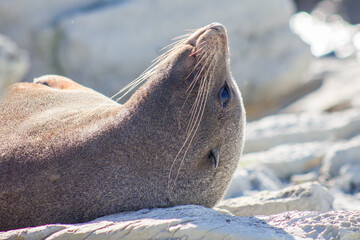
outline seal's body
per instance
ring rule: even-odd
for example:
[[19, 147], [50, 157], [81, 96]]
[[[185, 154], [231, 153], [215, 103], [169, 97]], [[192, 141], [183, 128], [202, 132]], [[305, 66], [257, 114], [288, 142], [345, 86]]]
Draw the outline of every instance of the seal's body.
[[196, 204], [212, 207], [223, 196], [238, 162], [242, 150], [245, 115], [239, 91], [230, 73], [226, 30], [221, 24], [212, 24], [198, 30], [175, 46], [146, 76], [147, 82], [123, 105], [66, 78], [58, 76], [44, 76], [32, 83], [19, 83], [12, 86], [7, 96], [0, 104], [0, 230], [4, 230], [53, 223], [74, 223], [88, 221], [107, 214], [144, 208], [163, 207], [186, 204]]

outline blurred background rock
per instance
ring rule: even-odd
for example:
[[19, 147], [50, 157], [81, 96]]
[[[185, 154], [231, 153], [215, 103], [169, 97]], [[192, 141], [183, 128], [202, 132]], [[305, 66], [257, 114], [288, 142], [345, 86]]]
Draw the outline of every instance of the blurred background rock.
[[5, 36], [0, 34], [0, 98], [5, 92], [7, 87], [11, 84], [19, 81], [23, 79], [29, 68], [29, 62], [28, 53], [24, 50], [20, 49], [12, 40]]
[[[172, 42], [172, 38], [184, 34], [186, 29], [193, 29], [215, 22], [223, 23], [228, 30], [232, 72], [239, 86], [245, 101], [248, 120], [245, 152], [232, 184], [226, 196], [230, 198], [266, 190], [277, 191], [285, 187], [306, 182], [319, 181], [330, 189], [330, 193], [335, 197], [332, 207], [336, 209], [360, 209], [360, 99], [360, 0], [228, 0], [224, 1], [206, 0], [70, 0], [1, 0], [0, 5], [0, 90], [0, 95], [11, 82], [28, 81], [44, 74], [57, 74], [64, 75], [107, 95], [111, 96], [142, 73], [160, 53], [161, 49]], [[324, 196], [325, 192], [317, 187], [313, 189], [315, 196]]]

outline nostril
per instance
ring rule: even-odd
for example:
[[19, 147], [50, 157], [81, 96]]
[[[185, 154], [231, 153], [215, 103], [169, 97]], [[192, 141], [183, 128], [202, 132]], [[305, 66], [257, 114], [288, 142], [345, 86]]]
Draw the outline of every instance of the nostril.
[[216, 23], [213, 23], [209, 25], [209, 29], [213, 29], [218, 31], [223, 34], [225, 34], [226, 31], [224, 26], [222, 24], [218, 23], [214, 22]]

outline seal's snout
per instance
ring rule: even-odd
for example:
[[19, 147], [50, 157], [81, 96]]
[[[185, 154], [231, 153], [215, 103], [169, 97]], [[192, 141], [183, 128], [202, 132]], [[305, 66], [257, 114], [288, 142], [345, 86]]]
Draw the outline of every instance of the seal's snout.
[[221, 34], [224, 35], [226, 34], [226, 30], [224, 26], [221, 24], [216, 22], [214, 23], [213, 23], [209, 25], [208, 26], [209, 29], [213, 29], [217, 31]]
[[222, 24], [215, 22], [214, 22], [198, 30], [191, 35], [186, 42], [186, 43], [191, 45], [195, 47], [197, 46], [198, 42], [197, 42], [199, 38], [203, 38], [205, 34], [206, 35], [219, 35], [226, 39], [226, 29]]

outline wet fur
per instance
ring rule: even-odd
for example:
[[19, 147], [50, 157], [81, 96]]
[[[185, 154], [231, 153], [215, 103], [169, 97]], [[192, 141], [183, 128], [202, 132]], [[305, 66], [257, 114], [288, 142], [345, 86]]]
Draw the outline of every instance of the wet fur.
[[[52, 82], [43, 78], [36, 83], [22, 83], [13, 85], [7, 96], [0, 104], [0, 207], [0, 229], [4, 230], [50, 223], [74, 223], [88, 221], [107, 214], [144, 208], [163, 207], [185, 204], [196, 204], [212, 207], [224, 194], [239, 159], [243, 147], [245, 114], [239, 91], [230, 73], [226, 34], [221, 34], [207, 26], [180, 40], [147, 71], [125, 89], [122, 93], [147, 80], [123, 106], [100, 94], [70, 81], [63, 85], [57, 85], [57, 78]], [[226, 81], [230, 87], [232, 99], [227, 108], [222, 109], [219, 102], [219, 91]], [[219, 147], [220, 163], [215, 169], [208, 157], [209, 150]]]

